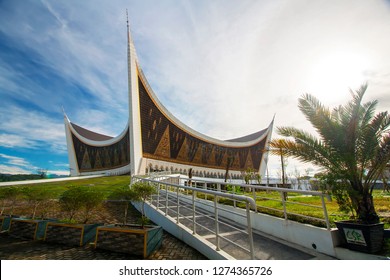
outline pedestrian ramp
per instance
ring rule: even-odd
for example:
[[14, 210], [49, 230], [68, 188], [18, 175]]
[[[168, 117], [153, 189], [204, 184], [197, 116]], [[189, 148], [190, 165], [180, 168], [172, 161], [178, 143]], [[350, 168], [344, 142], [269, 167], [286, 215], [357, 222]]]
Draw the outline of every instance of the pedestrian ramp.
[[[248, 259], [267, 260], [297, 260], [316, 259], [318, 257], [303, 249], [298, 249], [280, 240], [277, 240], [252, 229], [249, 212], [250, 210], [250, 203], [246, 202], [247, 216], [241, 211], [227, 210], [221, 202], [226, 203], [226, 198], [217, 192], [208, 194], [200, 198], [195, 190], [189, 191], [185, 189], [181, 188], [176, 189], [166, 185], [158, 184], [157, 189], [157, 194], [152, 196], [146, 205], [145, 210], [146, 214], [152, 221], [161, 226], [168, 232], [197, 250], [210, 259], [231, 259], [244, 260]], [[237, 219], [246, 220], [247, 224], [245, 226], [237, 222]], [[135, 206], [140, 210], [141, 205], [136, 203]], [[223, 215], [220, 213], [228, 211], [230, 212]], [[237, 202], [239, 203], [246, 204], [242, 201]]]

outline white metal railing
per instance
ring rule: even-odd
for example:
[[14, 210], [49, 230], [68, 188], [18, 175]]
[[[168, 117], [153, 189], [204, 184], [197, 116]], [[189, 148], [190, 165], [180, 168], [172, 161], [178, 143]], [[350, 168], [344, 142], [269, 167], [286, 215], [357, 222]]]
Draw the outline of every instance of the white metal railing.
[[[160, 180], [157, 178], [143, 178], [135, 175], [131, 182], [140, 181], [144, 181], [154, 185], [156, 188], [156, 194], [151, 197], [150, 202], [156, 209], [161, 211], [165, 215], [175, 219], [177, 224], [186, 222], [192, 230], [193, 234], [197, 234], [199, 228], [209, 232], [215, 237], [215, 242], [216, 250], [221, 250], [220, 239], [245, 251], [250, 254], [251, 259], [255, 258], [250, 209], [256, 210], [256, 204], [254, 199], [248, 196], [195, 187], [183, 183], [177, 176], [173, 179], [179, 183], [173, 183], [166, 179]], [[221, 199], [240, 202], [245, 204], [245, 215], [238, 211], [230, 211], [231, 215], [237, 215], [246, 218], [247, 225], [245, 229], [239, 228], [240, 226], [225, 222], [220, 216], [219, 212], [223, 208], [219, 201]], [[248, 237], [249, 248], [239, 244], [235, 241], [229, 239], [227, 229], [231, 232], [243, 233]], [[206, 218], [212, 220], [214, 229], [199, 222], [201, 218]], [[212, 199], [213, 203], [198, 198], [198, 194], [202, 194]], [[210, 211], [205, 211], [202, 207], [198, 207], [199, 203], [206, 204]], [[229, 211], [225, 207], [222, 211]], [[221, 233], [221, 226], [225, 231]]]
[[[325, 200], [331, 201], [331, 196], [328, 194], [316, 191], [299, 190], [277, 187], [241, 184], [226, 182], [205, 180], [197, 178], [196, 179], [183, 176], [179, 178], [178, 185], [188, 185], [190, 180], [192, 186], [198, 186], [197, 189], [202, 188], [206, 190], [214, 189], [220, 192], [229, 193], [236, 193], [237, 188], [241, 188], [245, 190], [251, 190], [244, 193], [248, 196], [250, 195], [256, 203], [255, 211], [266, 212], [274, 212], [281, 213], [282, 217], [287, 220], [291, 219], [292, 217], [301, 218], [312, 221], [315, 221], [325, 225], [328, 230], [331, 228]], [[292, 199], [287, 199], [289, 194], [299, 195], [300, 196], [311, 196], [318, 197], [320, 204], [312, 204], [295, 201]], [[281, 203], [281, 207], [273, 207], [265, 206], [263, 201], [273, 201]], [[306, 214], [296, 212], [292, 209], [290, 209], [292, 205], [298, 205], [302, 209], [307, 209]], [[322, 218], [310, 213], [321, 208]], [[273, 198], [269, 196], [270, 192], [275, 192], [279, 193], [279, 198]], [[233, 206], [237, 208], [237, 202], [233, 199]], [[204, 199], [208, 199], [206, 192]], [[227, 191], [228, 187], [232, 189], [228, 190]], [[267, 195], [261, 195], [265, 193]]]

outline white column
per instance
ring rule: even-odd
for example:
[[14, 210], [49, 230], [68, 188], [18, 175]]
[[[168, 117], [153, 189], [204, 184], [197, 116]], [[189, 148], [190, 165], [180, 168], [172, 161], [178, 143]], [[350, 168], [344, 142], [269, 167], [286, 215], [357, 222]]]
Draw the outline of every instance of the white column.
[[129, 107], [130, 151], [130, 169], [131, 175], [143, 174], [144, 170], [141, 169], [142, 150], [141, 129], [139, 98], [138, 76], [137, 65], [137, 58], [135, 49], [134, 45], [132, 41], [129, 26], [127, 23], [128, 39], [128, 85], [129, 103]]

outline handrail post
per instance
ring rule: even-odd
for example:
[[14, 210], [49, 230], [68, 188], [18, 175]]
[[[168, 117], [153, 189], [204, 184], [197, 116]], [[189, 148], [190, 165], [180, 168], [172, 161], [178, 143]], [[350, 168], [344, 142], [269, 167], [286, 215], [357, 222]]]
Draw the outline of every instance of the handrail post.
[[177, 191], [177, 224], [179, 224], [179, 202], [180, 204], [179, 197], [179, 188], [178, 186], [176, 187]]
[[330, 228], [330, 224], [328, 215], [326, 205], [324, 198], [323, 194], [322, 196], [321, 194], [321, 200], [324, 213], [325, 223], [326, 221], [327, 230], [331, 229]]
[[193, 225], [193, 233], [195, 236], [196, 232], [196, 209], [195, 202], [196, 192], [194, 189], [192, 192], [192, 203]]
[[160, 193], [160, 183], [158, 183], [157, 186], [157, 196], [156, 209], [159, 209]]
[[287, 217], [286, 204], [285, 199], [285, 195], [283, 190], [281, 190], [280, 193], [282, 201], [283, 207], [284, 216], [285, 220], [289, 219]]
[[[236, 187], [237, 186], [233, 185], [233, 193], [236, 194]], [[233, 203], [234, 208], [236, 208], [236, 201], [234, 198]]]
[[253, 238], [253, 234], [251, 222], [250, 211], [250, 207], [248, 202], [246, 202], [246, 209], [247, 221], [248, 231], [248, 235], [250, 246], [250, 251], [252, 261], [254, 259], [255, 259], [254, 243]]
[[[150, 198], [149, 196], [151, 206], [153, 206], [153, 196], [151, 193]], [[155, 187], [154, 182], [152, 185], [150, 181], [147, 181], [147, 183], [149, 186], [153, 185], [151, 186]]]
[[[253, 198], [256, 204], [257, 197], [256, 193], [256, 189], [253, 185], [252, 190], [253, 188]], [[254, 210], [257, 214], [257, 206]]]
[[166, 184], [165, 193], [166, 194], [165, 201], [165, 216], [169, 215], [168, 214], [168, 187]]
[[[204, 189], [207, 190], [207, 183], [204, 183]], [[205, 193], [205, 200], [207, 200], [207, 193]]]
[[215, 220], [215, 224], [216, 242], [216, 250], [218, 251], [220, 250], [219, 237], [219, 225], [218, 214], [217, 199], [217, 195], [214, 195], [214, 208]]

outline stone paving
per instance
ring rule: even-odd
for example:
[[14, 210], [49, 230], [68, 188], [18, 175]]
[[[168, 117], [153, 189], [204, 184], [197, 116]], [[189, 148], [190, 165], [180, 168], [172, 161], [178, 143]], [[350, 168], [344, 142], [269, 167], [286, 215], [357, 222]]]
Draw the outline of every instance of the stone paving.
[[[0, 259], [3, 260], [133, 260], [140, 259], [140, 257], [128, 254], [113, 252], [94, 248], [93, 245], [87, 245], [83, 247], [77, 247], [31, 240], [27, 239], [19, 239], [9, 235], [8, 233], [0, 233]], [[201, 260], [208, 259], [196, 250], [164, 231], [163, 242], [161, 248], [150, 255], [147, 259], [154, 260]], [[91, 222], [103, 222], [107, 224], [119, 223], [122, 221], [123, 211], [122, 207], [116, 203], [112, 202], [108, 202], [91, 217]], [[127, 223], [137, 223], [140, 216], [139, 212], [130, 205], [128, 211], [128, 216]], [[50, 207], [49, 216], [55, 218], [66, 218], [62, 212], [55, 205]], [[28, 213], [28, 211], [22, 207], [18, 207], [14, 214]]]
[[[49, 243], [42, 241], [36, 241], [25, 239], [20, 239], [12, 237], [5, 233], [1, 233], [0, 236], [0, 259], [3, 260], [135, 260], [140, 259], [140, 257], [122, 253], [118, 253], [104, 250], [95, 249], [90, 244], [83, 247], [76, 247]], [[208, 259], [194, 249], [177, 239], [168, 233], [164, 232], [163, 242], [162, 247], [147, 258], [150, 260], [204, 260]]]

